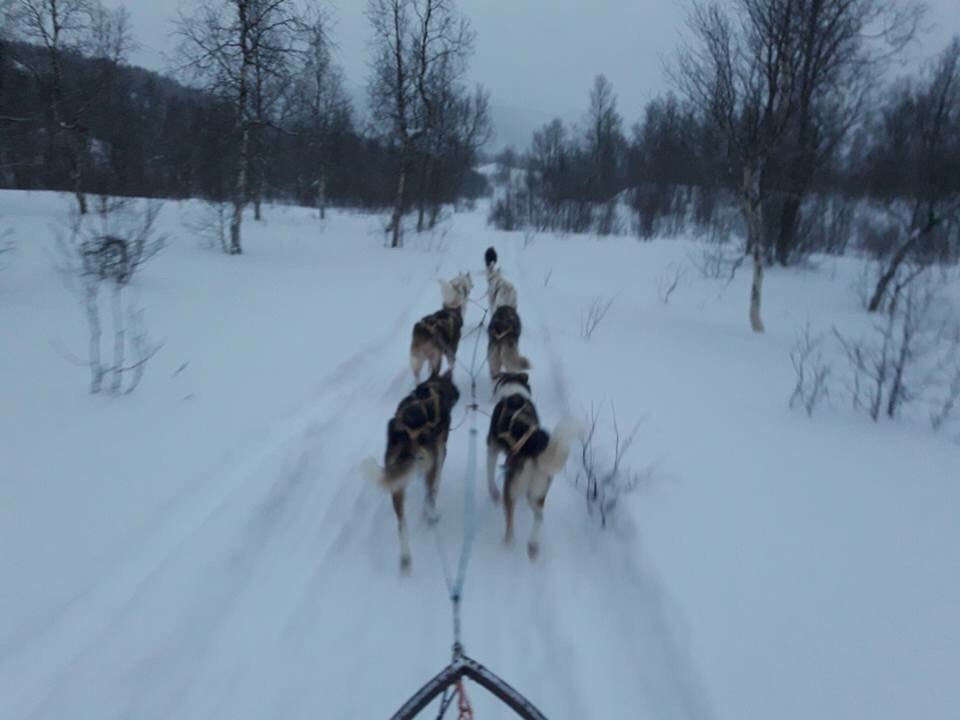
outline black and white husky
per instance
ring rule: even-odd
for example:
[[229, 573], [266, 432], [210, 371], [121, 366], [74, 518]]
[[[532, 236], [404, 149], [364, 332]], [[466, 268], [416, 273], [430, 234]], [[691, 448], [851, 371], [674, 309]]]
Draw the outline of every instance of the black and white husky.
[[444, 463], [453, 407], [459, 401], [459, 391], [453, 381], [451, 369], [442, 375], [433, 375], [402, 400], [387, 426], [387, 444], [382, 467], [372, 457], [365, 460], [362, 467], [366, 475], [392, 494], [393, 505], [397, 520], [401, 552], [400, 563], [402, 572], [410, 572], [411, 557], [404, 511], [405, 488], [417, 473], [423, 473], [427, 489], [424, 514], [429, 523], [438, 521], [437, 498], [442, 467]]
[[498, 257], [494, 247], [489, 247], [485, 254], [485, 261], [486, 265], [488, 306], [491, 313], [495, 311], [502, 305], [510, 305], [515, 308], [517, 307], [517, 297], [516, 288], [504, 278], [498, 266]]
[[550, 434], [542, 428], [532, 398], [528, 375], [524, 373], [501, 373], [495, 383], [495, 404], [487, 439], [487, 479], [490, 496], [496, 504], [501, 501], [501, 495], [496, 485], [496, 463], [501, 452], [506, 455], [502, 498], [505, 514], [505, 543], [512, 543], [514, 532], [514, 510], [517, 499], [522, 495], [526, 496], [534, 516], [533, 528], [527, 546], [529, 558], [534, 559], [539, 555], [539, 535], [543, 517], [544, 504], [553, 476], [562, 470], [568, 458], [571, 443], [577, 432], [572, 424], [562, 423]]

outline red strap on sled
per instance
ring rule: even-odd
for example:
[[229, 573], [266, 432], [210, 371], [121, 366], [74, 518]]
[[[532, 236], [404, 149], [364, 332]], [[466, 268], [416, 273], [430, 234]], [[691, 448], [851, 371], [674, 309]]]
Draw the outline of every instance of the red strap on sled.
[[458, 709], [459, 713], [458, 718], [460, 720], [473, 720], [473, 711], [463, 685], [462, 677], [456, 681], [456, 690], [458, 697]]

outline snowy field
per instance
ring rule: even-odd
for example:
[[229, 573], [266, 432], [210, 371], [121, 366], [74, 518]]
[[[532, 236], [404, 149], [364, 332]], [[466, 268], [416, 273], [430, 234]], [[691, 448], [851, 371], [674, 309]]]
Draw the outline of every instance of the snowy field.
[[[518, 292], [534, 396], [546, 425], [612, 400], [622, 427], [644, 421], [625, 463], [645, 473], [641, 486], [621, 503], [613, 527], [601, 531], [570, 477], [557, 477], [547, 502], [540, 560], [532, 565], [523, 550], [531, 513], [518, 505], [518, 544], [504, 548], [502, 515], [478, 485], [478, 532], [463, 601], [466, 651], [521, 689], [550, 719], [615, 718], [758, 720], [956, 718], [960, 695], [960, 446], [915, 418], [875, 425], [840, 401], [811, 418], [786, 406], [795, 379], [788, 355], [799, 328], [868, 325], [851, 288], [861, 269], [855, 260], [824, 260], [816, 270], [769, 271], [765, 299], [766, 336], [753, 336], [746, 321], [747, 272], [729, 286], [688, 272], [666, 305], [656, 290], [666, 269], [699, 252], [695, 242], [538, 236], [525, 248], [524, 236], [488, 230], [485, 210], [455, 215], [440, 234], [411, 240], [403, 251], [383, 249], [382, 218], [336, 212], [323, 224], [306, 210], [269, 206], [264, 223], [246, 225], [246, 255], [231, 258], [202, 247], [181, 222], [191, 204], [166, 204], [159, 223], [174, 241], [133, 283], [152, 335], [165, 342], [136, 394], [116, 399], [87, 395], [88, 373], [63, 357], [86, 346], [83, 314], [53, 268], [53, 235], [70, 202], [64, 195], [0, 193], [0, 226], [13, 228], [17, 250], [0, 260], [0, 719], [385, 718], [450, 659], [450, 615], [436, 541], [420, 517], [421, 483], [409, 499], [414, 573], [402, 578], [390, 498], [360, 477], [362, 458], [382, 455], [386, 420], [413, 384], [408, 365], [410, 327], [440, 305], [437, 279], [470, 268], [482, 303], [482, 252], [492, 243]], [[459, 550], [468, 436], [465, 425], [453, 431], [440, 494], [440, 543], [452, 559]], [[581, 337], [581, 316], [596, 296], [614, 302], [589, 341]], [[478, 720], [511, 716], [476, 686], [468, 686]], [[462, 420], [469, 389], [463, 368], [456, 369], [462, 395], [453, 423]], [[490, 411], [490, 380], [480, 375], [481, 407]], [[471, 304], [465, 326], [474, 327], [483, 311]]]

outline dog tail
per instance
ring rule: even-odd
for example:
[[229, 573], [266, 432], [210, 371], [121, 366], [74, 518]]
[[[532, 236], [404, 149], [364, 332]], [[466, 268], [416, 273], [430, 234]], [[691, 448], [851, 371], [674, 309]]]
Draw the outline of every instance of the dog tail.
[[375, 484], [382, 489], [392, 493], [405, 488], [411, 479], [414, 468], [414, 461], [405, 463], [395, 472], [388, 471], [372, 457], [368, 457], [361, 463], [360, 472], [367, 481]]
[[501, 357], [508, 370], [512, 372], [517, 372], [530, 369], [531, 365], [530, 361], [526, 357], [519, 354], [517, 340], [514, 338], [505, 338], [502, 343]]
[[578, 426], [570, 421], [561, 421], [550, 435], [549, 441], [544, 451], [537, 457], [536, 461], [539, 468], [548, 475], [553, 476], [562, 470], [567, 461], [573, 440], [581, 434]]
[[363, 476], [368, 482], [377, 484], [383, 489], [389, 489], [384, 468], [375, 461], [374, 457], [367, 457], [361, 464], [361, 472]]

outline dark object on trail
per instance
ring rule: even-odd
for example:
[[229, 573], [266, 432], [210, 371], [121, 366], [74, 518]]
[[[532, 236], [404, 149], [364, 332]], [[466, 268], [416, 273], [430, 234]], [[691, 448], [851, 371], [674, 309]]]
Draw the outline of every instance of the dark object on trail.
[[498, 260], [498, 256], [496, 250], [492, 246], [487, 248], [485, 252], [485, 262], [487, 269], [491, 268], [496, 264]]

